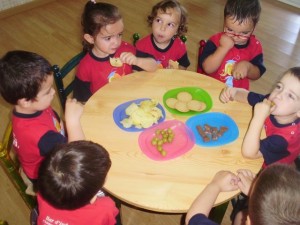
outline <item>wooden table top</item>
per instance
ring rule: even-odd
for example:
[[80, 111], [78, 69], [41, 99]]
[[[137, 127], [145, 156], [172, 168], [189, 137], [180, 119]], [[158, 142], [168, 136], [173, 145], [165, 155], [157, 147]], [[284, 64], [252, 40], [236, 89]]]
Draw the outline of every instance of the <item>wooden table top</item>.
[[[161, 69], [153, 73], [145, 72], [137, 72], [115, 80], [102, 88], [91, 97], [86, 104], [81, 121], [86, 138], [102, 145], [108, 150], [112, 161], [112, 166], [109, 172], [104, 188], [110, 193], [121, 200], [138, 207], [159, 212], [182, 213], [186, 212], [195, 198], [211, 180], [217, 171], [222, 170], [236, 171], [238, 169], [243, 168], [258, 172], [262, 164], [262, 159], [252, 160], [244, 159], [241, 154], [241, 144], [251, 117], [251, 106], [235, 102], [224, 104], [219, 101], [219, 95], [224, 83], [204, 75], [189, 71]], [[239, 128], [239, 137], [233, 142], [219, 147], [202, 147], [195, 144], [192, 149], [180, 157], [166, 161], [155, 161], [147, 157], [141, 150], [138, 143], [140, 132], [127, 132], [119, 128], [113, 120], [113, 111], [119, 105], [125, 102], [140, 98], [147, 98], [156, 99], [163, 106], [163, 95], [169, 90], [181, 87], [200, 87], [209, 93], [213, 101], [213, 106], [210, 112], [222, 112], [234, 119]], [[221, 193], [216, 202], [216, 206], [227, 201], [239, 192], [233, 192]], [[189, 117], [170, 114], [165, 108], [166, 120], [176, 119], [185, 122]]]

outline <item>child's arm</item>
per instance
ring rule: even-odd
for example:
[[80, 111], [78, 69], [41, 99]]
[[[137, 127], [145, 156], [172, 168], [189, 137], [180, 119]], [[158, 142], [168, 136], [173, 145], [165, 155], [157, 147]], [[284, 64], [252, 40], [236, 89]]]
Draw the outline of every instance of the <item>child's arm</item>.
[[219, 171], [214, 177], [212, 181], [211, 181], [194, 201], [188, 211], [186, 217], [186, 224], [189, 224], [190, 219], [195, 215], [198, 214], [203, 214], [207, 216], [208, 216], [210, 211], [214, 204], [220, 192], [227, 191], [233, 191], [238, 189], [237, 183], [238, 181], [238, 177], [234, 174], [228, 171]]
[[245, 89], [241, 88], [237, 88], [225, 87], [221, 92], [220, 97], [220, 101], [224, 103], [228, 103], [230, 101], [237, 101], [243, 103], [248, 103], [248, 97], [249, 91]]
[[260, 137], [264, 124], [264, 122], [271, 112], [271, 101], [267, 99], [264, 99], [263, 102], [260, 102], [255, 105], [253, 117], [251, 121], [243, 141], [242, 148], [242, 155], [247, 158], [258, 158], [262, 157], [262, 155], [260, 151]]
[[210, 74], [214, 72], [220, 67], [222, 63], [224, 58], [228, 52], [234, 45], [234, 41], [229, 37], [225, 34], [223, 34], [220, 39], [220, 45], [213, 54], [209, 55], [204, 61], [202, 67], [207, 74]]
[[256, 80], [260, 78], [260, 72], [259, 68], [250, 62], [248, 61], [241, 61], [236, 63], [235, 63], [232, 70], [232, 75], [234, 78], [235, 79], [242, 79], [246, 77], [252, 80]]
[[85, 137], [81, 126], [80, 119], [81, 116], [83, 112], [83, 105], [75, 99], [67, 99], [65, 109], [65, 114], [66, 126], [68, 137], [68, 142], [85, 139]]
[[141, 68], [142, 69], [146, 71], [153, 72], [157, 69], [157, 64], [155, 60], [153, 58], [149, 57], [146, 58], [136, 57], [133, 53], [129, 52], [123, 52], [122, 54], [121, 52], [120, 58], [122, 62], [130, 65], [134, 65]]

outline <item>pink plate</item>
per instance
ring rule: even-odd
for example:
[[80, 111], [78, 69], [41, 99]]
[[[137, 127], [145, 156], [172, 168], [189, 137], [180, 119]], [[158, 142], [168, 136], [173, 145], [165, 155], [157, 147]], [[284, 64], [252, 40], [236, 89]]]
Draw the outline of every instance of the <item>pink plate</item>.
[[[189, 128], [182, 122], [177, 120], [169, 120], [147, 129], [142, 132], [139, 137], [139, 145], [144, 154], [153, 160], [162, 161], [173, 159], [187, 152], [194, 146], [195, 142], [193, 134]], [[174, 134], [174, 138], [172, 142], [163, 144], [163, 149], [168, 153], [164, 156], [157, 150], [156, 146], [152, 145], [152, 140], [155, 135], [155, 131], [158, 129], [166, 129], [171, 128]]]

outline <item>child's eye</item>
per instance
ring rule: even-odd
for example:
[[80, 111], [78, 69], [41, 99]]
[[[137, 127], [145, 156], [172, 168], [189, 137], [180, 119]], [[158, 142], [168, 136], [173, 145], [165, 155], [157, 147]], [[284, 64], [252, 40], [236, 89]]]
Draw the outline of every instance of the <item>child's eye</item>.
[[276, 84], [275, 89], [276, 89], [280, 90], [282, 87], [282, 85], [280, 84]]
[[161, 23], [163, 21], [159, 18], [157, 18], [154, 20], [158, 23]]
[[107, 41], [111, 40], [111, 37], [106, 37], [103, 39]]
[[169, 23], [168, 26], [173, 28], [174, 26], [175, 28], [175, 24], [173, 23]]
[[119, 36], [117, 37], [122, 37], [123, 35], [123, 33], [121, 33], [117, 35]]
[[292, 99], [293, 100], [295, 100], [296, 99], [294, 95], [290, 94], [288, 94], [288, 97]]

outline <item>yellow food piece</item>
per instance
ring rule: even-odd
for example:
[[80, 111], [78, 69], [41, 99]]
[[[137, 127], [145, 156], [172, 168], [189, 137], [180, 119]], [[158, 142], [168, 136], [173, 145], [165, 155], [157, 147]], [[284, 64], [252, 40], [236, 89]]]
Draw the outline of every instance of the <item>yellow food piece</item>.
[[137, 128], [147, 128], [152, 126], [152, 125], [157, 123], [158, 121], [162, 116], [163, 115], [161, 110], [157, 107], [156, 107], [158, 103], [156, 101], [152, 100], [144, 100], [138, 105], [135, 103], [130, 104], [125, 110], [126, 115], [128, 115], [128, 117], [123, 119], [120, 123], [126, 128], [130, 128], [128, 127], [134, 126]]

